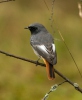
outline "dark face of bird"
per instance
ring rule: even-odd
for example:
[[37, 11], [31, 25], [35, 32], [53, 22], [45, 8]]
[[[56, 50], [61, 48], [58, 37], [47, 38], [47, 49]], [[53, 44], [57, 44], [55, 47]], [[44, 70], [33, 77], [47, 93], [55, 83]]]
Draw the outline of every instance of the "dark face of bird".
[[31, 34], [36, 34], [41, 32], [39, 31], [43, 31], [41, 30], [46, 31], [45, 27], [41, 24], [37, 23], [33, 23], [35, 24], [32, 24], [25, 28], [25, 29], [29, 29], [31, 32]]
[[38, 27], [34, 26], [29, 26], [28, 28], [31, 32], [31, 34], [34, 34], [39, 32], [39, 31]]

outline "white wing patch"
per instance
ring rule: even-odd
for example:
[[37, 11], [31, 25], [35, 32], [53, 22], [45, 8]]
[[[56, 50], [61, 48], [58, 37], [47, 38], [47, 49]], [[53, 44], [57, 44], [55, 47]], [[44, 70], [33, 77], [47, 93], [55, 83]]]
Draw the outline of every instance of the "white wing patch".
[[55, 44], [52, 44], [53, 50], [54, 53], [55, 51]]
[[48, 53], [45, 46], [43, 45], [38, 45], [38, 48], [42, 51], [46, 53]]
[[[37, 45], [37, 46], [39, 49], [40, 50], [48, 54], [48, 52], [47, 48], [43, 45]], [[52, 51], [55, 52], [55, 46], [56, 45], [52, 44]]]

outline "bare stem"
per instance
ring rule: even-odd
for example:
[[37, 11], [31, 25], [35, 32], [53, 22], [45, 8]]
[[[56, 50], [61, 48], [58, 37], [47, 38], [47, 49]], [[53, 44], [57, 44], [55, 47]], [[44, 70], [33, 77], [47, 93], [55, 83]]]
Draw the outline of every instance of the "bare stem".
[[[30, 60], [25, 58], [14, 55], [0, 50], [0, 53], [5, 54], [7, 56], [11, 57], [25, 61], [35, 64], [39, 65], [43, 67], [45, 67], [45, 64], [37, 62], [37, 61]], [[70, 84], [77, 90], [82, 93], [82, 90], [77, 83], [74, 83], [71, 81], [66, 77], [58, 71], [55, 69], [54, 68], [54, 72], [64, 79], [65, 80]]]

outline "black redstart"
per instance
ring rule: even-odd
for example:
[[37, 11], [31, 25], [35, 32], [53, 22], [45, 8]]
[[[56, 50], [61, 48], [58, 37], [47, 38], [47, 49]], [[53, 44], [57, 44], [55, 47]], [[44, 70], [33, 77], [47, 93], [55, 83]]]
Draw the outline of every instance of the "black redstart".
[[30, 43], [36, 55], [37, 55], [42, 58], [45, 64], [46, 64], [46, 68], [47, 74], [49, 80], [53, 80], [55, 77], [53, 65], [55, 65], [57, 62], [57, 56], [55, 47], [54, 42], [54, 40], [52, 36], [51, 35], [42, 24], [36, 23], [34, 23], [32, 24], [27, 27], [25, 27], [25, 29], [29, 29], [31, 33], [31, 36]]

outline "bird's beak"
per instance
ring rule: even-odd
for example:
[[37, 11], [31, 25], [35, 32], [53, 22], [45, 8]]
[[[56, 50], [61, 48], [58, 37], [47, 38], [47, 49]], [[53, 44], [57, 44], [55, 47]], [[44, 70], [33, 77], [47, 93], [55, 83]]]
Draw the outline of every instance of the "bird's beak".
[[24, 29], [29, 29], [29, 27], [25, 27]]

